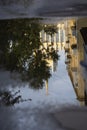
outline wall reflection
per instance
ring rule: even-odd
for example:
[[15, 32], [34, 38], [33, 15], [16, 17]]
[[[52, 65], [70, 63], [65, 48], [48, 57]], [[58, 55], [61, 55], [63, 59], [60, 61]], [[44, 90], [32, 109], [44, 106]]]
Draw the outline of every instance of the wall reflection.
[[67, 21], [67, 25], [66, 34], [69, 33], [69, 35], [67, 35], [67, 41], [65, 45], [65, 49], [66, 57], [65, 64], [66, 62], [67, 66], [68, 73], [72, 82], [74, 88], [77, 96], [77, 98], [81, 103], [83, 105], [87, 105], [87, 84], [86, 86], [87, 82], [87, 54], [85, 48], [86, 48], [86, 44], [87, 44], [85, 40], [84, 42], [84, 37], [86, 37], [87, 33], [87, 29], [85, 29], [84, 33], [81, 34], [81, 31], [83, 27], [86, 28], [87, 26], [87, 18], [79, 18], [75, 20], [69, 20]]

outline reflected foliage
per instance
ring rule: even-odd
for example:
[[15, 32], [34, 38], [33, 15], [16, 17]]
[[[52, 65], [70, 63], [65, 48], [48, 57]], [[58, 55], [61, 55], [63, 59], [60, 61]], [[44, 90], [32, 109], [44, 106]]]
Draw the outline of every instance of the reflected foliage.
[[23, 96], [19, 95], [20, 91], [21, 90], [18, 91], [13, 94], [12, 93], [11, 91], [0, 91], [0, 105], [9, 106], [11, 106], [21, 102], [30, 101], [33, 99], [24, 99], [26, 100], [22, 99], [22, 97]]
[[36, 52], [35, 57], [34, 56], [31, 62], [30, 61], [28, 72], [28, 76], [31, 86], [34, 85], [36, 89], [37, 87], [41, 88], [43, 85], [45, 80], [46, 80], [51, 76], [50, 72], [50, 68], [46, 65], [48, 64], [44, 58], [44, 56], [40, 50]]
[[11, 71], [12, 72], [16, 71], [20, 73], [23, 81], [29, 81], [31, 87], [35, 88], [36, 89], [42, 88], [43, 84], [44, 86], [44, 81], [51, 77], [50, 70], [50, 69], [46, 60], [49, 57], [54, 60], [54, 61], [58, 59], [58, 55], [56, 51], [51, 46], [51, 51], [49, 45], [47, 49], [44, 48], [43, 45], [40, 40], [40, 31], [45, 28], [40, 24], [38, 19], [16, 19], [14, 20], [1, 20], [0, 23], [0, 64], [1, 68], [3, 65], [6, 69]]
[[48, 34], [52, 36], [53, 34], [57, 33], [58, 29], [57, 26], [53, 25], [48, 25], [44, 27], [44, 31]]

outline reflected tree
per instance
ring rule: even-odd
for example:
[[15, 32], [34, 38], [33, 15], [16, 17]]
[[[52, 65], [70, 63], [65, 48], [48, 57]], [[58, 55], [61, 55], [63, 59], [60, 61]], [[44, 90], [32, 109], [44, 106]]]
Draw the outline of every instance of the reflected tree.
[[[2, 29], [0, 32], [1, 35], [0, 40], [1, 41], [0, 45], [0, 49], [1, 53], [6, 54], [4, 57], [5, 57], [5, 65], [7, 65], [7, 67], [13, 70], [16, 70], [18, 67], [18, 69], [25, 64], [25, 61], [31, 57], [33, 53], [34, 50], [39, 48], [40, 44], [39, 33], [41, 29], [39, 23], [35, 20], [34, 19], [31, 23], [31, 20], [10, 20], [6, 21], [0, 21], [2, 23], [0, 24]], [[5, 25], [5, 29], [2, 28], [2, 24], [4, 28]]]
[[[44, 28], [44, 32], [47, 32], [45, 33], [51, 36], [51, 40], [52, 38], [52, 36], [57, 33], [58, 29], [56, 25], [45, 25]], [[59, 57], [57, 53], [58, 52], [54, 50], [56, 49], [53, 48], [54, 43], [52, 42], [50, 46], [48, 46], [47, 51], [51, 57], [54, 61], [54, 62], [59, 59], [57, 58]], [[50, 48], [50, 49], [49, 50], [49, 48]]]
[[58, 29], [56, 25], [48, 25], [44, 26], [44, 31], [52, 37], [53, 34], [57, 33]]
[[49, 69], [48, 64], [45, 59], [44, 55], [43, 55], [41, 50], [37, 50], [39, 51], [36, 51], [35, 55], [29, 65], [28, 74], [28, 76], [31, 86], [34, 86], [36, 88], [42, 88], [43, 84], [44, 86], [44, 81], [48, 79], [51, 75], [50, 72], [50, 67]]
[[[0, 64], [3, 65], [6, 69], [11, 71], [12, 72], [16, 71], [20, 73], [21, 75], [22, 80], [27, 81], [29, 81], [31, 87], [37, 89], [42, 88], [44, 84], [44, 81], [51, 77], [50, 70], [50, 69], [46, 60], [46, 59], [50, 57], [54, 60], [56, 60], [58, 59], [58, 55], [52, 46], [51, 45], [51, 50], [49, 46], [48, 47], [48, 48], [44, 50], [43, 44], [41, 43], [40, 38], [40, 31], [45, 28], [40, 24], [38, 19], [16, 19], [14, 20], [1, 20], [0, 23], [0, 60]], [[42, 49], [41, 47], [42, 45]]]
[[6, 91], [0, 91], [0, 105], [9, 106], [11, 106], [21, 102], [30, 101], [33, 99], [22, 99], [22, 97], [20, 94], [19, 96], [20, 90], [18, 91], [13, 94], [12, 93], [12, 92], [8, 90]]

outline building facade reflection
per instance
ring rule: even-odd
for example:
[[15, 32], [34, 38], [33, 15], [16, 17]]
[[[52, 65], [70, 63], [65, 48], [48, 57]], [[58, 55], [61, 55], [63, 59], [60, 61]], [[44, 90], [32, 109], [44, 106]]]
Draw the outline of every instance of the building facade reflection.
[[[55, 24], [45, 24], [42, 26], [49, 27], [50, 26], [51, 28], [51, 26], [55, 28], [56, 26], [56, 32], [54, 33], [52, 33], [52, 35], [47, 32], [44, 31], [46, 30], [42, 30], [40, 33], [40, 39], [43, 45], [43, 49], [44, 47], [43, 51], [44, 53], [48, 53], [44, 50], [47, 50], [48, 49], [48, 47], [50, 52], [52, 48], [58, 53], [59, 50], [64, 49], [66, 37], [65, 34], [66, 31], [64, 30], [66, 29], [65, 26], [66, 21], [62, 21], [64, 22], [60, 22]], [[50, 57], [45, 60], [47, 61], [49, 68], [50, 66], [51, 70], [52, 73], [56, 71], [58, 65], [58, 61], [56, 60], [54, 60]], [[49, 93], [48, 90], [49, 84], [49, 79], [45, 81], [46, 95], [50, 94]]]
[[[69, 36], [67, 35], [68, 47], [66, 47], [67, 45], [67, 41], [66, 44], [65, 48], [66, 56], [66, 61], [68, 61], [64, 63], [67, 63], [67, 69], [71, 80], [77, 96], [77, 99], [82, 103], [80, 104], [86, 105], [87, 103], [87, 97], [86, 99], [87, 95], [87, 84], [86, 86], [87, 80], [87, 70], [86, 70], [87, 68], [84, 68], [81, 64], [80, 65], [81, 61], [86, 61], [87, 53], [85, 55], [85, 51], [83, 46], [83, 42], [84, 42], [82, 37], [81, 34], [80, 29], [83, 27], [87, 27], [87, 19], [85, 18], [79, 18], [75, 20], [69, 20], [67, 21], [68, 29], [66, 31], [66, 34], [68, 34], [67, 32], [69, 32]], [[69, 51], [66, 51], [67, 50]], [[86, 76], [83, 76], [84, 75]]]

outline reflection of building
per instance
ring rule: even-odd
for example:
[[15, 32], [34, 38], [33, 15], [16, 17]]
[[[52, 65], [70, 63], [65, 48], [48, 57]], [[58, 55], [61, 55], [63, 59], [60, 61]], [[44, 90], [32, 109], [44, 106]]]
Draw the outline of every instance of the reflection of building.
[[[85, 97], [86, 99], [87, 93], [85, 94], [87, 86], [86, 84], [87, 82], [87, 77], [85, 79], [84, 77], [82, 73], [83, 73], [83, 69], [80, 64], [81, 61], [84, 61], [84, 53], [85, 53], [83, 45], [83, 40], [81, 35], [80, 30], [82, 27], [87, 27], [87, 19], [82, 18], [81, 20], [81, 18], [79, 19], [75, 20], [77, 21], [73, 20], [69, 20], [67, 21], [68, 27], [67, 31], [66, 29], [67, 38], [67, 42], [66, 44], [68, 43], [68, 50], [66, 55], [66, 59], [68, 59], [69, 60], [67, 68], [71, 79], [73, 85], [77, 95], [77, 97], [80, 101], [84, 101]], [[85, 70], [86, 75], [87, 76], [87, 71]], [[66, 45], [64, 46], [66, 47]], [[66, 50], [66, 48], [64, 49]]]
[[[42, 44], [43, 42], [44, 47], [47, 47], [47, 43], [48, 45], [52, 45], [53, 42], [53, 48], [54, 46], [55, 50], [59, 50], [57, 49], [64, 47], [65, 41], [65, 24], [64, 23], [60, 23], [56, 25], [57, 28], [57, 32], [52, 35], [52, 36], [48, 34], [43, 30], [40, 32], [40, 37]], [[46, 26], [46, 25], [45, 24], [45, 26]]]
[[77, 75], [78, 77], [77, 73], [78, 61], [77, 46], [76, 30], [76, 23], [75, 19], [71, 19], [73, 20], [67, 20], [66, 27], [66, 39], [67, 39], [65, 47], [65, 52], [67, 52], [66, 55], [66, 59], [65, 63], [69, 65], [67, 65], [68, 72], [70, 76], [71, 80], [75, 90], [75, 92], [78, 86], [78, 80]]
[[56, 69], [58, 62], [56, 61], [51, 60], [53, 59], [48, 59], [46, 60], [48, 63], [48, 65], [51, 69], [53, 73], [54, 71], [55, 73]]
[[[48, 61], [48, 65], [50, 68], [52, 73], [56, 71], [57, 67], [58, 61], [53, 61], [53, 59], [46, 59], [47, 63]], [[50, 81], [46, 80], [45, 82], [46, 94], [47, 96], [48, 94], [48, 82]]]
[[46, 91], [46, 95], [48, 95], [48, 81], [47, 79], [45, 83]]
[[[85, 48], [84, 50], [83, 44], [84, 42], [80, 32], [80, 29], [83, 27], [87, 27], [87, 18], [82, 18], [76, 19], [72, 18], [74, 19], [68, 19], [63, 22], [61, 22], [57, 24], [57, 29], [58, 27], [57, 33], [53, 34], [52, 37], [44, 32], [45, 31], [40, 32], [40, 36], [41, 40], [42, 41], [45, 48], [47, 49], [47, 46], [51, 45], [56, 50], [62, 49], [62, 45], [65, 49], [65, 62], [67, 65], [68, 72], [70, 76], [72, 83], [76, 93], [78, 100], [80, 100], [82, 104], [82, 102], [87, 96], [87, 67], [86, 69], [80, 65], [81, 61], [86, 61], [86, 66], [87, 64], [87, 53], [85, 53]], [[49, 61], [48, 59], [49, 66], [51, 66], [53, 72], [55, 70], [54, 63], [51, 59]], [[48, 81], [46, 81], [46, 91], [48, 91]], [[85, 70], [85, 76], [83, 76], [83, 71]], [[86, 46], [85, 45], [86, 49], [87, 49], [87, 46]], [[87, 42], [86, 44], [87, 45]]]
[[[80, 64], [81, 61], [85, 61], [87, 65], [87, 60], [86, 62], [87, 58], [87, 54], [85, 50], [85, 48], [87, 43], [87, 41], [84, 41], [82, 36], [80, 30], [82, 27], [87, 27], [87, 18], [81, 18], [77, 20], [77, 25], [78, 35], [77, 40], [78, 38], [78, 61]], [[87, 69], [86, 69], [79, 64], [78, 63], [78, 72], [80, 76], [78, 77], [80, 82], [81, 82], [80, 87], [83, 89], [79, 91], [82, 91], [84, 94], [85, 99], [87, 96], [87, 83], [86, 85], [87, 81]], [[87, 35], [87, 32], [84, 34], [86, 38]], [[83, 42], [84, 44], [85, 46], [83, 46]]]
[[[60, 23], [56, 25], [57, 31], [58, 32], [54, 33], [51, 35], [45, 32], [45, 30], [42, 30], [40, 33], [40, 37], [42, 45], [41, 48], [46, 55], [48, 49], [49, 52], [51, 52], [51, 50], [53, 47], [56, 52], [60, 49], [64, 48], [65, 42], [65, 25], [62, 21], [62, 23]], [[50, 67], [52, 72], [56, 71], [57, 63], [57, 61], [55, 61], [50, 57], [45, 60], [48, 62], [48, 66]], [[45, 81], [46, 93], [47, 96], [48, 94], [48, 81], [49, 80]], [[45, 27], [48, 25], [44, 25]]]

